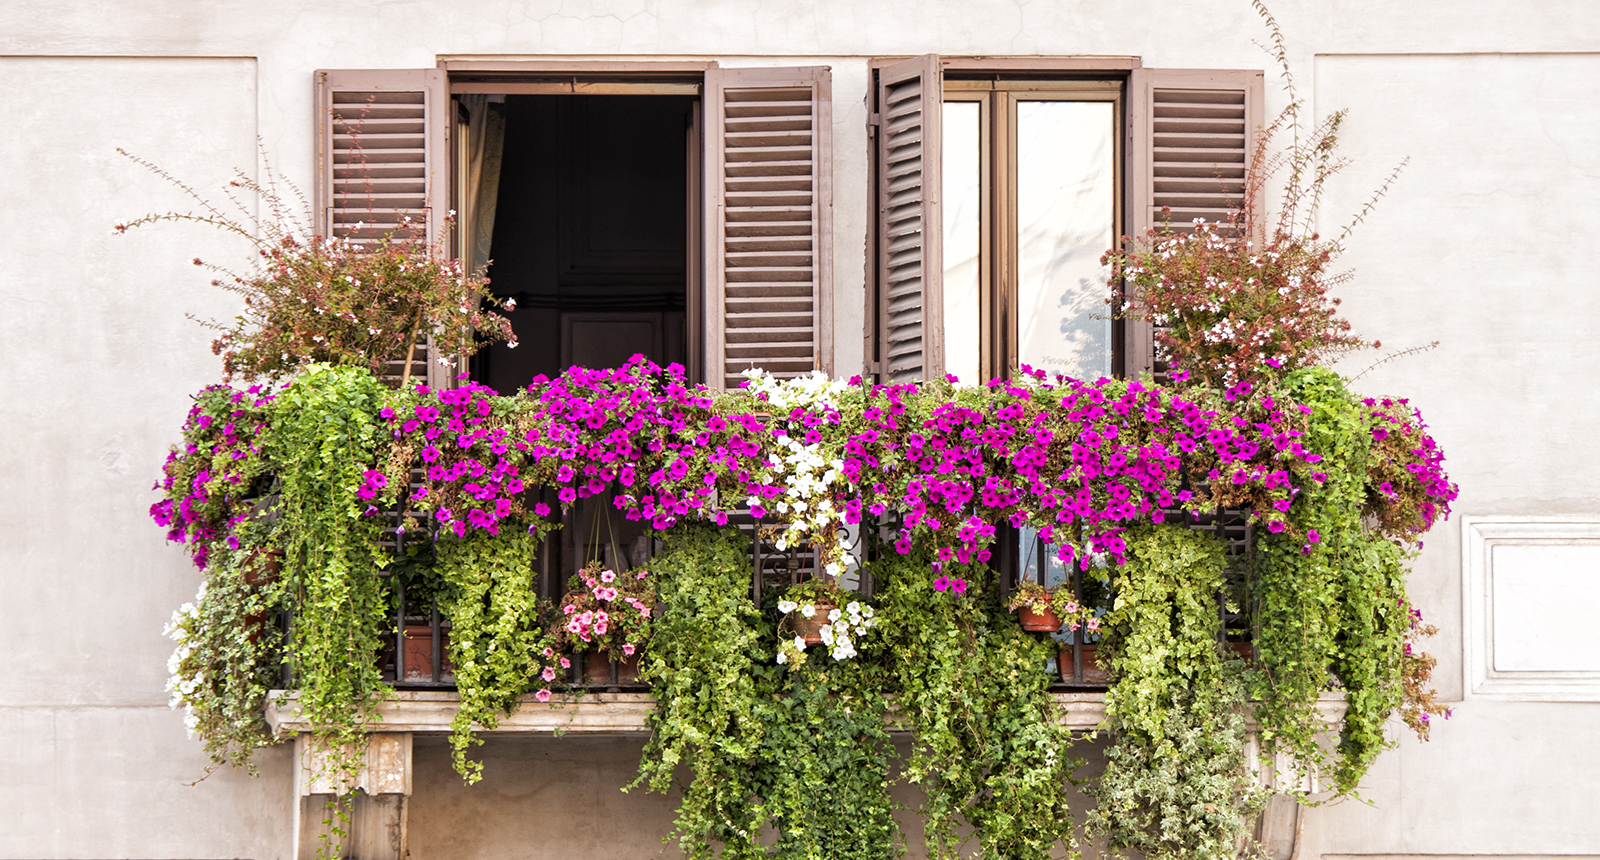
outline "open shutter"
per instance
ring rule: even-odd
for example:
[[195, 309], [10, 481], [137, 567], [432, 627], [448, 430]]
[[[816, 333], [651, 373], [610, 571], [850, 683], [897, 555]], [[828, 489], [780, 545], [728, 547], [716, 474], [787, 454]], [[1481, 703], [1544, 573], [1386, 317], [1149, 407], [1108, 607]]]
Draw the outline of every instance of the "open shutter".
[[[1130, 236], [1141, 237], [1163, 225], [1162, 207], [1170, 207], [1170, 223], [1177, 229], [1200, 217], [1211, 223], [1224, 222], [1243, 202], [1245, 177], [1264, 116], [1263, 72], [1259, 71], [1134, 69], [1131, 74], [1129, 92], [1129, 158], [1128, 205]], [[1146, 321], [1127, 321], [1123, 371], [1128, 378], [1166, 370], [1155, 362], [1152, 325]]]
[[[430, 243], [441, 241], [450, 201], [448, 131], [453, 119], [445, 71], [438, 69], [404, 69], [400, 70], [321, 70], [315, 73], [316, 137], [316, 168], [314, 192], [316, 227], [321, 235], [338, 238], [374, 239], [393, 234], [403, 239], [403, 226], [414, 225], [422, 229], [414, 238]], [[448, 387], [453, 372], [432, 360], [432, 350], [419, 344], [411, 376], [437, 387]], [[396, 362], [385, 375], [397, 381], [402, 376], [403, 363]]]
[[707, 386], [718, 389], [737, 387], [745, 368], [760, 367], [778, 377], [794, 377], [818, 369], [831, 373], [831, 75], [829, 67], [709, 69], [705, 81], [705, 353]]
[[941, 162], [942, 73], [938, 56], [931, 54], [883, 67], [879, 72], [877, 99], [879, 118], [877, 133], [877, 312], [881, 379], [891, 383], [943, 377], [942, 224], [940, 206]]

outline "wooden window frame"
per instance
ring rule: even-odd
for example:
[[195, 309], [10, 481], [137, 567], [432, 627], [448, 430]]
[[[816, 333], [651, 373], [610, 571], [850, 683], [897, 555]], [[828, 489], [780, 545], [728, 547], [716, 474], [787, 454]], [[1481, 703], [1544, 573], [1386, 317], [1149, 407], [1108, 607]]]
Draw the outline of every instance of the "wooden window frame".
[[[1018, 106], [1021, 101], [1082, 101], [1109, 102], [1114, 106], [1113, 165], [1113, 238], [1126, 234], [1126, 130], [1128, 121], [1124, 81], [1113, 78], [1032, 79], [987, 74], [983, 79], [945, 78], [943, 101], [977, 101], [980, 105], [980, 156], [981, 196], [979, 278], [980, 380], [963, 380], [972, 383], [993, 378], [1006, 378], [1019, 361], [1019, 319], [1017, 314], [1020, 264], [1017, 230]], [[1110, 344], [1112, 372], [1121, 367], [1121, 325], [1113, 324]]]

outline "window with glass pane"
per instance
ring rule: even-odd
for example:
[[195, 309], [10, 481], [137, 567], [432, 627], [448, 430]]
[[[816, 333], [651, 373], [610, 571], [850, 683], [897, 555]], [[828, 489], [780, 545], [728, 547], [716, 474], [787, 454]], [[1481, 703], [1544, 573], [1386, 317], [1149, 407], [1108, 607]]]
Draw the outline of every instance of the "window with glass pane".
[[[946, 79], [941, 133], [944, 347], [945, 371], [970, 384], [1008, 375], [1019, 365], [1090, 380], [1112, 374], [1115, 357], [1107, 272], [1099, 261], [1121, 233], [1122, 85], [1114, 81], [1022, 81]], [[1057, 561], [1056, 549], [1031, 528], [1011, 531], [1002, 571], [1015, 582], [1032, 581], [1051, 589], [1070, 588], [1082, 604], [1097, 607], [1106, 595], [1097, 570], [1081, 571]], [[1098, 686], [1105, 682], [1093, 659], [1098, 636], [1085, 629], [1058, 632], [1062, 679], [1069, 686]]]
[[1115, 81], [946, 80], [942, 142], [945, 369], [967, 383], [1006, 375], [1019, 364], [1090, 380], [1112, 373], [1113, 331], [1102, 255], [1120, 236], [1122, 84]]

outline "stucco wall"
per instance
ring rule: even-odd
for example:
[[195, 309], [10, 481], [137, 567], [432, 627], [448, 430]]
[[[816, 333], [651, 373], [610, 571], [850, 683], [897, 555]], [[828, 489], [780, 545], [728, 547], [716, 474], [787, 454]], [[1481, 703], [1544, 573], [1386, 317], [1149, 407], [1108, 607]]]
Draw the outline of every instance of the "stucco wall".
[[[866, 64], [871, 57], [919, 54], [1136, 54], [1149, 67], [1264, 68], [1263, 30], [1244, 0], [1165, 4], [919, 0], [874, 3], [723, 0], [217, 3], [10, 1], [0, 13], [0, 267], [0, 475], [0, 602], [11, 624], [0, 655], [0, 857], [286, 857], [291, 852], [288, 759], [282, 749], [263, 754], [260, 780], [222, 771], [191, 788], [205, 761], [165, 703], [163, 622], [196, 588], [199, 575], [144, 517], [156, 469], [185, 409], [186, 395], [216, 376], [206, 333], [182, 315], [230, 316], [235, 306], [189, 259], [240, 257], [239, 244], [203, 227], [169, 226], [113, 237], [110, 226], [137, 214], [186, 206], [171, 188], [113, 153], [123, 145], [209, 191], [236, 165], [256, 173], [256, 136], [290, 177], [310, 176], [313, 69], [433, 67], [440, 58], [545, 56], [714, 59], [727, 66], [817, 64], [833, 66], [836, 368], [858, 368], [867, 199]], [[1600, 426], [1593, 372], [1600, 350], [1589, 330], [1600, 316], [1600, 279], [1591, 263], [1590, 210], [1600, 188], [1600, 3], [1560, 2], [1279, 3], [1301, 92], [1318, 111], [1352, 108], [1342, 143], [1355, 162], [1330, 193], [1321, 227], [1336, 229], [1398, 160], [1412, 158], [1393, 190], [1351, 240], [1344, 309], [1360, 332], [1396, 348], [1440, 340], [1440, 349], [1379, 367], [1360, 380], [1360, 390], [1407, 395], [1424, 410], [1462, 488], [1458, 515], [1600, 515], [1600, 464], [1584, 447]], [[1468, 699], [1426, 746], [1402, 736], [1365, 782], [1365, 799], [1309, 812], [1302, 856], [1423, 854], [1600, 855], [1600, 831], [1587, 807], [1600, 788], [1600, 704]], [[623, 742], [574, 739], [488, 742], [490, 782], [469, 790], [451, 780], [435, 743], [419, 744], [415, 856], [473, 855], [450, 841], [450, 827], [511, 834], [583, 820], [592, 840], [483, 850], [477, 856], [652, 855], [672, 813], [664, 799], [609, 794], [628, 777], [637, 748]], [[1434, 643], [1441, 691], [1464, 699], [1460, 519], [1436, 530], [1414, 567], [1413, 595], [1443, 632]], [[1268, 112], [1284, 102], [1269, 69]], [[1600, 587], [1569, 598], [1600, 604]]]

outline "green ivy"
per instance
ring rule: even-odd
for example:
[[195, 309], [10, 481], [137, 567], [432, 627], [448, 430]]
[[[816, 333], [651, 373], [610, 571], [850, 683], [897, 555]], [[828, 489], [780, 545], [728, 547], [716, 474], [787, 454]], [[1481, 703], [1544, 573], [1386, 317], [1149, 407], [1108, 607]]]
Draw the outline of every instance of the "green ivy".
[[543, 538], [543, 529], [528, 531], [508, 527], [496, 535], [465, 540], [442, 536], [435, 545], [436, 569], [443, 584], [441, 606], [451, 623], [449, 651], [461, 704], [452, 722], [451, 742], [455, 769], [471, 784], [481, 779], [482, 763], [465, 758], [469, 747], [483, 742], [473, 732], [474, 725], [493, 730], [498, 724], [498, 715], [515, 709], [517, 699], [550, 661], [545, 658], [550, 643], [541, 622], [532, 561]]
[[1147, 525], [1126, 531], [1128, 563], [1112, 570], [1115, 605], [1103, 620], [1106, 636], [1101, 649], [1116, 680], [1106, 697], [1107, 716], [1114, 735], [1105, 771], [1089, 793], [1099, 801], [1090, 820], [1092, 830], [1106, 835], [1112, 850], [1137, 849], [1152, 858], [1208, 858], [1233, 856], [1248, 814], [1259, 804], [1258, 792], [1252, 791], [1243, 752], [1244, 704], [1237, 662], [1225, 662], [1219, 648], [1216, 598], [1224, 573], [1222, 545], [1215, 537], [1188, 529]]
[[896, 710], [915, 739], [904, 774], [924, 791], [925, 840], [931, 857], [956, 857], [960, 852], [959, 824], [971, 825], [984, 857], [1043, 858], [1059, 845], [1075, 847], [1073, 818], [1068, 807], [1070, 775], [1082, 762], [1067, 755], [1074, 741], [1057, 720], [1047, 689], [1051, 678], [1044, 670], [1054, 644], [1024, 632], [1000, 604], [986, 567], [947, 564], [942, 572], [968, 580], [970, 597], [961, 598], [933, 589], [932, 553], [924, 551], [905, 556], [889, 555], [868, 570], [884, 586], [879, 616], [884, 627], [885, 646], [893, 656], [892, 694]]
[[192, 733], [201, 738], [214, 765], [228, 764], [258, 773], [251, 758], [256, 749], [277, 742], [264, 718], [267, 693], [279, 685], [278, 656], [283, 637], [273, 613], [281, 601], [281, 583], [249, 584], [246, 574], [263, 566], [263, 558], [249, 543], [236, 550], [217, 540], [211, 551], [205, 584], [196, 601], [177, 611], [167, 632], [179, 643], [172, 660], [173, 692], [186, 706]]
[[370, 505], [358, 495], [364, 471], [372, 468], [387, 437], [376, 417], [387, 390], [366, 370], [316, 365], [305, 370], [277, 398], [268, 442], [283, 490], [275, 542], [285, 553], [283, 572], [286, 604], [294, 611], [287, 652], [299, 690], [299, 707], [320, 742], [333, 751], [340, 778], [352, 779], [358, 763], [353, 752], [365, 735], [364, 724], [375, 719], [374, 705], [389, 693], [378, 666], [382, 629], [387, 619], [387, 602], [378, 573], [387, 560], [380, 546], [381, 520], [365, 514]]

